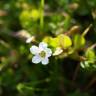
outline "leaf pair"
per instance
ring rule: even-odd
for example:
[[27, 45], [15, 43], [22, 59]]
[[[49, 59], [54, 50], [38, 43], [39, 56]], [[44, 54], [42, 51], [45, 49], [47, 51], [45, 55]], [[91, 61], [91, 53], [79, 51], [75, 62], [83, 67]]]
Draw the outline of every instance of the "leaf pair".
[[58, 36], [54, 38], [50, 37], [46, 37], [42, 40], [47, 43], [54, 48], [59, 47], [63, 49], [67, 49], [67, 48], [71, 47], [72, 43], [72, 41], [70, 37], [66, 35], [62, 34], [58, 35]]

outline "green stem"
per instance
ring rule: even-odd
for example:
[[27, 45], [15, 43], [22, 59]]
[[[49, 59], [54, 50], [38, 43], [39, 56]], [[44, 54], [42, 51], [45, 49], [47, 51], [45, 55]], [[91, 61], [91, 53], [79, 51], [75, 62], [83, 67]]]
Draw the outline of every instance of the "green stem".
[[40, 9], [40, 25], [41, 31], [43, 31], [44, 21], [44, 0], [41, 0]]

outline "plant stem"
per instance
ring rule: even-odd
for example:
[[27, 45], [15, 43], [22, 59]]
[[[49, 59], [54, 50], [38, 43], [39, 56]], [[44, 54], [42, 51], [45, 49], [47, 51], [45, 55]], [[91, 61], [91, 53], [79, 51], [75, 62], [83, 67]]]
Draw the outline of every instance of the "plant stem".
[[77, 64], [75, 71], [73, 76], [71, 85], [73, 85], [73, 84], [76, 79], [80, 68], [80, 64]]
[[41, 31], [43, 31], [44, 23], [44, 0], [41, 0], [40, 7], [40, 27]]
[[88, 90], [96, 81], [96, 77], [93, 77], [86, 87], [85, 86], [85, 90]]
[[92, 24], [90, 24], [84, 31], [82, 34], [82, 36], [85, 36], [88, 32], [92, 26]]

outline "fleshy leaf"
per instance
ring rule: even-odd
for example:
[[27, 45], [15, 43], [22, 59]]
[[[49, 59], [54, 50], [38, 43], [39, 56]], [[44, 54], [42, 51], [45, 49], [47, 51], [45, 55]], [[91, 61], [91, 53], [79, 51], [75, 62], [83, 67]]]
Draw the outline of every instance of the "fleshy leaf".
[[90, 49], [87, 49], [87, 51], [85, 53], [86, 58], [90, 60], [94, 59], [96, 57], [95, 54], [94, 50]]
[[56, 47], [55, 48], [59, 46], [59, 39], [57, 38], [52, 38], [50, 44], [52, 47]]
[[82, 35], [76, 34], [74, 37], [73, 41], [75, 49], [76, 48], [77, 49], [81, 48], [85, 45], [85, 41], [86, 42], [84, 37]]
[[72, 43], [71, 38], [69, 36], [62, 34], [61, 33], [58, 37], [59, 40], [59, 44], [62, 48], [66, 49], [70, 47], [71, 47]]

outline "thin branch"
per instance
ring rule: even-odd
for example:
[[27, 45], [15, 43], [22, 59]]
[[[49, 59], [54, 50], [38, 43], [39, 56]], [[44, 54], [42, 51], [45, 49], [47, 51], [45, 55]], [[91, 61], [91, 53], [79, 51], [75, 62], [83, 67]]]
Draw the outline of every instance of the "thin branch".
[[85, 88], [85, 90], [88, 90], [95, 82], [96, 84], [96, 75], [95, 78], [94, 76]]
[[92, 24], [90, 24], [84, 31], [82, 34], [82, 36], [85, 36], [88, 32], [92, 26]]
[[80, 31], [80, 26], [76, 25], [74, 26], [72, 26], [69, 31], [64, 34], [71, 36], [76, 33], [79, 33]]
[[72, 80], [72, 85], [73, 83], [76, 79], [80, 68], [80, 64], [77, 64], [74, 74]]
[[45, 11], [44, 16], [52, 16], [58, 14], [59, 14], [65, 17], [70, 16], [65, 12], [46, 12]]
[[89, 47], [90, 49], [94, 49], [96, 47], [96, 43], [94, 44]]
[[62, 96], [65, 96], [66, 94], [66, 90], [64, 84], [64, 80], [62, 78], [60, 81], [60, 89]]

